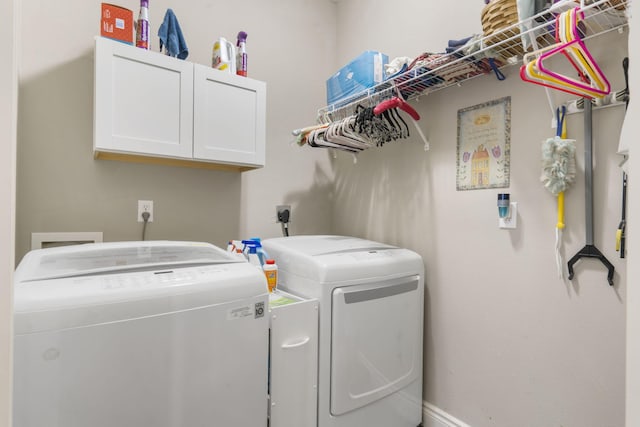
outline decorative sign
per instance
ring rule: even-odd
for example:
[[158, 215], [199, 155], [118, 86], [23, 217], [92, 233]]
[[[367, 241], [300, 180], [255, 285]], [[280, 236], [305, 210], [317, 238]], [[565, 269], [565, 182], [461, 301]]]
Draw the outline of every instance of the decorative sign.
[[467, 190], [493, 188], [505, 188], [510, 186], [510, 143], [511, 121], [511, 97], [507, 97], [458, 110], [457, 145], [457, 190]]

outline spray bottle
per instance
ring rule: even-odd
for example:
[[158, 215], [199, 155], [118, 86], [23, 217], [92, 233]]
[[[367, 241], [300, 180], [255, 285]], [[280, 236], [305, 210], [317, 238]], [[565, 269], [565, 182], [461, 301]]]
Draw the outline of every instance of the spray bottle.
[[237, 36], [236, 74], [242, 76], [247, 77], [247, 60], [246, 45], [247, 33], [243, 31], [240, 31]]
[[258, 268], [262, 269], [262, 265], [258, 256], [255, 246], [249, 246], [248, 258], [248, 262]]
[[139, 16], [136, 25], [136, 46], [145, 49], [149, 50], [149, 25], [148, 4], [148, 0], [140, 0], [140, 7]]
[[269, 257], [264, 249], [261, 244], [261, 238], [255, 237], [246, 240], [242, 240], [243, 248], [243, 252], [248, 259], [249, 248], [256, 248], [256, 252], [260, 261], [261, 265], [265, 263], [265, 262]]

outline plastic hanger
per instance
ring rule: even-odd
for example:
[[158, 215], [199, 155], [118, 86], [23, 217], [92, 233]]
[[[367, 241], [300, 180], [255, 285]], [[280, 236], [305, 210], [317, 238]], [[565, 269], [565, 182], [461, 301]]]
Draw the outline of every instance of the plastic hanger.
[[410, 106], [407, 102], [402, 99], [398, 97], [394, 97], [380, 103], [374, 108], [373, 112], [376, 116], [391, 108], [398, 108], [406, 112], [415, 120], [420, 120], [420, 116], [414, 108]]
[[[535, 60], [538, 70], [543, 74], [556, 79], [562, 84], [578, 90], [582, 90], [588, 93], [595, 93], [599, 98], [610, 93], [610, 86], [606, 78], [582, 41], [578, 29], [578, 7], [558, 15], [556, 22], [556, 40], [561, 42], [549, 51], [545, 52]], [[545, 60], [558, 54], [563, 54], [577, 71], [582, 80], [577, 79], [559, 74], [545, 67], [544, 62]]]
[[[393, 116], [395, 117], [396, 122], [400, 128], [401, 132], [402, 138], [406, 138], [410, 137], [409, 127], [408, 126], [405, 120], [400, 115], [395, 108], [391, 110]], [[402, 123], [402, 126], [400, 126], [400, 123]]]
[[429, 143], [426, 137], [418, 125], [417, 121], [420, 120], [420, 116], [414, 108], [410, 105], [400, 96], [396, 96], [378, 104], [373, 110], [374, 115], [377, 115], [391, 108], [396, 108], [408, 113], [411, 117], [414, 125], [424, 144], [425, 150], [426, 152], [429, 148]]
[[[564, 84], [573, 88], [595, 93], [601, 97], [610, 93], [610, 86], [608, 81], [582, 41], [578, 32], [578, 10], [575, 8], [558, 16], [556, 20], [556, 39], [561, 42], [553, 49], [542, 54], [536, 61], [537, 68], [540, 72], [556, 79]], [[574, 67], [578, 71], [579, 75], [588, 77], [588, 82], [586, 82], [554, 72], [545, 67], [544, 62], [546, 59], [554, 56], [559, 53], [562, 53]]]
[[520, 72], [520, 76], [522, 80], [561, 91], [582, 97], [592, 98], [598, 96], [593, 92], [584, 90], [579, 91], [570, 86], [564, 84], [559, 80], [542, 73], [537, 69], [535, 60], [528, 63], [528, 64], [521, 66]]
[[[526, 54], [523, 59], [524, 64], [519, 71], [522, 80], [551, 88], [582, 97], [593, 98], [600, 98], [611, 92], [609, 83], [582, 41], [578, 31], [578, 7], [560, 14], [556, 18], [556, 40], [560, 43]], [[583, 80], [577, 80], [554, 72], [545, 67], [543, 61], [558, 54], [562, 53], [568, 60]], [[535, 59], [529, 59], [536, 55], [541, 55]]]
[[348, 150], [348, 151], [352, 151], [356, 150], [361, 151], [369, 147], [370, 145], [360, 138], [356, 138], [352, 135], [344, 131], [349, 121], [351, 117], [332, 123], [327, 129], [323, 136], [324, 140], [331, 143]]

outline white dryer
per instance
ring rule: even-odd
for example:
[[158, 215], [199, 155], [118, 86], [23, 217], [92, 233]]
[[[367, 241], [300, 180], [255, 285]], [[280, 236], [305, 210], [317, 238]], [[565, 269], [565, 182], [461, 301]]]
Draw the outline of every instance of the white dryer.
[[279, 268], [279, 287], [291, 293], [319, 300], [318, 427], [415, 427], [420, 425], [422, 416], [422, 379], [424, 268], [422, 257], [412, 251], [358, 238], [338, 236], [296, 236], [263, 240], [263, 246], [271, 258], [275, 259]]
[[93, 244], [32, 251], [25, 256], [15, 273], [14, 425], [18, 427], [183, 427], [218, 426], [233, 427], [266, 426], [267, 394], [268, 320], [266, 315], [268, 294], [264, 274], [250, 264], [230, 258], [225, 251], [209, 244], [180, 242], [130, 242]]

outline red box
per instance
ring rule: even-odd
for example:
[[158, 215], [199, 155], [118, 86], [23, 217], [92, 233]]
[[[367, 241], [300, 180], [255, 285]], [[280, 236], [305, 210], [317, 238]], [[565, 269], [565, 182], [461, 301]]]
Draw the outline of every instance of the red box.
[[102, 3], [101, 8], [101, 25], [100, 34], [101, 36], [121, 41], [133, 45], [134, 39], [133, 14], [131, 10], [115, 5], [106, 3]]

